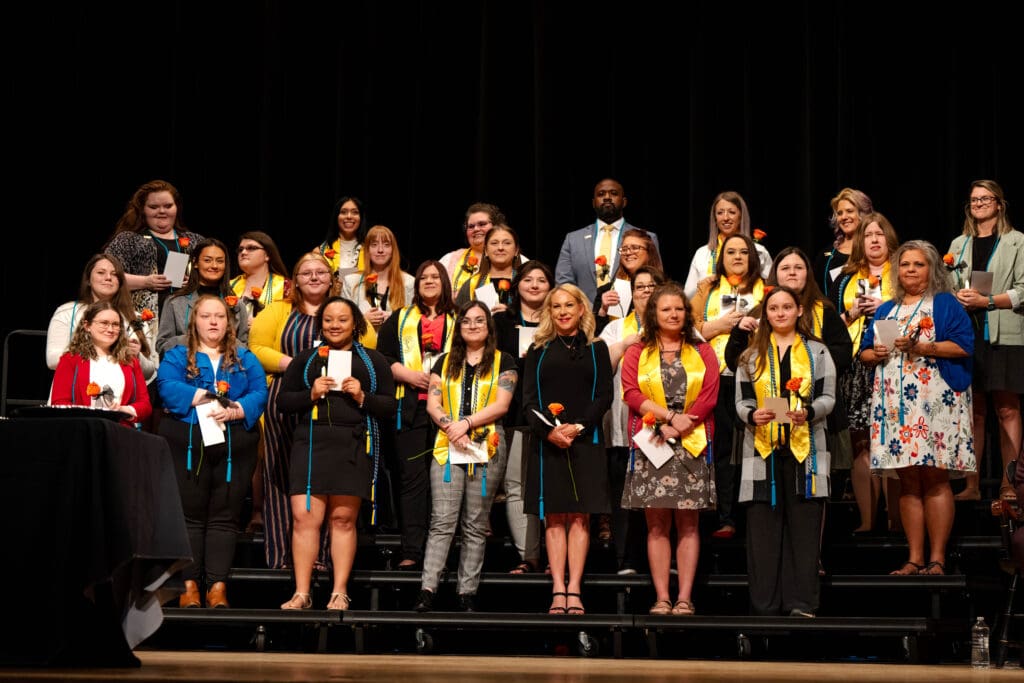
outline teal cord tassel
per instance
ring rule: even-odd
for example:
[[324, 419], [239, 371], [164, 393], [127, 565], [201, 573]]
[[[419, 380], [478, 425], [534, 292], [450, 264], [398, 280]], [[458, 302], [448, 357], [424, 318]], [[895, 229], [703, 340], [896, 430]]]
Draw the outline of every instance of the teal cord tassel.
[[227, 432], [227, 447], [228, 451], [227, 464], [227, 474], [226, 479], [227, 483], [230, 483], [232, 478], [232, 458], [231, 435], [231, 430], [229, 425], [226, 426]]
[[771, 480], [771, 505], [772, 509], [775, 509], [777, 504], [776, 491], [776, 482], [774, 468], [774, 450], [769, 457], [770, 458]]
[[306, 508], [307, 512], [311, 510], [311, 481], [312, 459], [313, 424], [312, 413], [310, 413], [309, 428], [309, 436], [307, 476], [306, 495]]
[[543, 450], [543, 442], [539, 446], [539, 517], [542, 522], [545, 518], [544, 505], [544, 483]]
[[191, 473], [192, 467], [192, 425], [190, 422], [189, 429], [189, 438], [187, 450], [187, 458], [186, 471]]
[[443, 480], [446, 484], [451, 482], [451, 469], [450, 454], [448, 459], [445, 464], [445, 468]]
[[487, 466], [485, 465], [481, 467], [482, 472], [481, 475], [482, 480], [481, 497], [486, 497], [487, 493], [487, 488], [486, 484], [487, 478]]

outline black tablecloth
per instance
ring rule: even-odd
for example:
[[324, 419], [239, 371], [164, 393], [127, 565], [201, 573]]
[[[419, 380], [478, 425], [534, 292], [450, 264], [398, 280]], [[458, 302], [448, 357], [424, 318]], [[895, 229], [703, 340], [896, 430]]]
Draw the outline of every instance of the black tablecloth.
[[23, 665], [64, 666], [72, 665], [138, 666], [132, 649], [157, 629], [162, 621], [160, 586], [190, 559], [191, 553], [169, 450], [163, 438], [99, 418], [0, 419], [0, 542], [5, 550], [0, 565], [0, 597], [7, 636], [0, 639], [0, 663]]

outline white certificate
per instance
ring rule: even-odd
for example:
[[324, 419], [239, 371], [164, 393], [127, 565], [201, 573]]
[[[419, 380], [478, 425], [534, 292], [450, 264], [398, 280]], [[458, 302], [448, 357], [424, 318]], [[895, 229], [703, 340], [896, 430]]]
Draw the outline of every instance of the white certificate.
[[889, 319], [875, 320], [874, 327], [875, 338], [877, 342], [888, 349], [893, 349], [895, 340], [899, 335], [899, 324], [897, 320]]
[[765, 397], [762, 408], [774, 411], [775, 415], [773, 422], [781, 424], [790, 424], [791, 420], [786, 413], [790, 408], [790, 403], [788, 398], [782, 397]]
[[657, 442], [655, 433], [653, 429], [643, 428], [633, 437], [633, 441], [640, 449], [648, 460], [658, 469], [674, 455], [674, 451], [667, 441]]
[[609, 316], [620, 318], [625, 318], [629, 310], [632, 300], [631, 284], [629, 280], [625, 279], [614, 279], [612, 288], [619, 296], [620, 303], [610, 308], [608, 311]]
[[351, 377], [352, 359], [352, 352], [347, 350], [335, 350], [333, 349], [329, 351], [327, 370], [327, 375], [336, 381], [332, 390], [340, 391], [342, 382], [346, 378]]
[[494, 286], [494, 283], [490, 283], [477, 288], [475, 291], [475, 299], [487, 306], [489, 310], [493, 309], [499, 302], [498, 294]]
[[219, 407], [217, 401], [212, 401], [196, 406], [196, 412], [199, 419], [199, 424], [204, 446], [211, 446], [225, 442], [225, 428], [222, 423], [217, 421], [209, 415], [216, 407]]
[[451, 444], [449, 450], [449, 457], [452, 464], [479, 464], [486, 465], [489, 459], [488, 456], [487, 444], [470, 441], [465, 449]]
[[172, 251], [167, 254], [167, 258], [164, 269], [163, 275], [169, 279], [172, 287], [179, 288], [185, 286], [185, 275], [189, 261], [189, 254]]

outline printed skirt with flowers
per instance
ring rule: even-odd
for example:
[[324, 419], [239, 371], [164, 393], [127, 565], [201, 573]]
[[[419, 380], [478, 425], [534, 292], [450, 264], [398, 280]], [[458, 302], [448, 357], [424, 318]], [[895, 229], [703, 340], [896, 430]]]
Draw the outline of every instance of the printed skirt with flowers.
[[[951, 478], [958, 478], [977, 470], [973, 437], [971, 388], [961, 392], [954, 391], [941, 376], [935, 358], [897, 353], [887, 363], [876, 365], [871, 403], [872, 423], [870, 435], [871, 468], [877, 475], [897, 477], [895, 470], [911, 466], [928, 466], [948, 470]], [[914, 328], [918, 319], [932, 315], [930, 310], [922, 308], [914, 317], [897, 315], [901, 331]], [[920, 338], [923, 342], [934, 341], [934, 329], [922, 331]]]
[[[706, 454], [693, 458], [679, 443], [673, 446], [674, 455], [658, 469], [638, 449], [632, 454], [628, 465], [621, 503], [622, 507], [627, 509], [666, 508], [685, 510], [698, 510], [716, 507], [717, 500], [713, 465], [708, 463]], [[686, 392], [686, 372], [677, 356], [673, 361], [667, 362], [663, 358], [661, 363], [662, 379], [668, 404], [681, 407], [684, 403]]]

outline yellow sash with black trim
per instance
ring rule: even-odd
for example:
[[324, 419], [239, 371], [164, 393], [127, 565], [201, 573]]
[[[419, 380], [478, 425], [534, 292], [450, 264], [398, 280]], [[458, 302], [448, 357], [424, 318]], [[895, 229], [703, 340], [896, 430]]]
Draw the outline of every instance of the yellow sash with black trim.
[[[445, 356], [442, 368], [442, 406], [446, 414], [454, 421], [463, 418], [461, 414], [463, 385], [466, 375], [465, 371], [456, 379], [448, 378], [450, 354]], [[501, 358], [501, 350], [495, 350], [490, 374], [485, 377], [473, 376], [473, 413], [477, 412], [495, 401], [497, 397], [497, 383]], [[448, 461], [450, 446], [446, 432], [438, 428], [433, 452], [434, 458], [442, 466]], [[486, 425], [474, 426], [471, 432], [479, 434], [482, 429], [487, 439], [495, 429], [494, 422]]]
[[[862, 270], [854, 276], [848, 277], [842, 293], [843, 310], [847, 311], [853, 306], [857, 296], [857, 280], [862, 279], [870, 279], [870, 273]], [[848, 325], [847, 329], [853, 343], [853, 356], [858, 357], [861, 339], [865, 326], [871, 320], [868, 316], [862, 315], [852, 323]], [[880, 282], [881, 299], [887, 299], [886, 293], [891, 291], [891, 270], [889, 261], [886, 261], [883, 266]]]
[[[400, 310], [394, 315], [399, 315], [398, 337], [401, 350], [402, 364], [411, 370], [429, 372], [431, 368], [424, 368], [420, 340], [420, 323], [422, 315], [418, 307], [414, 305]], [[445, 337], [441, 346], [441, 353], [447, 353], [450, 349], [452, 335], [455, 325], [455, 318], [450, 314], [446, 314], [445, 329]], [[404, 383], [397, 383], [396, 392], [396, 398], [399, 402], [404, 398], [406, 387]]]
[[[320, 249], [321, 253], [329, 261], [333, 272], [337, 272], [340, 268], [341, 248], [341, 241], [339, 236], [331, 245], [328, 249]], [[363, 249], [359, 249], [356, 269], [361, 272], [364, 270], [365, 262], [365, 255]], [[329, 257], [326, 252], [333, 249], [334, 255]]]
[[[667, 406], [662, 379], [660, 351], [645, 345], [641, 352], [638, 364], [638, 384], [641, 391], [647, 398], [662, 406]], [[686, 374], [686, 391], [684, 407], [684, 413], [690, 410], [697, 399], [703, 383], [704, 375], [707, 369], [699, 352], [693, 345], [683, 343], [680, 352], [680, 359]], [[699, 423], [694, 429], [682, 438], [682, 446], [694, 457], [699, 457], [707, 447], [706, 431], [703, 423]]]
[[[810, 399], [814, 379], [811, 375], [811, 364], [806, 339], [798, 333], [789, 352], [790, 378], [799, 378], [801, 382], [799, 391], [794, 393], [782, 386], [778, 346], [774, 333], [770, 336], [769, 356], [754, 383], [758, 406], [762, 406], [765, 399], [770, 397], [789, 396], [791, 410], [800, 410], [803, 397]], [[785, 443], [785, 433], [782, 425], [776, 422], [771, 422], [755, 427], [755, 448], [760, 456], [764, 459], [771, 455], [777, 445]], [[806, 422], [800, 426], [789, 425], [789, 447], [798, 461], [802, 463], [810, 453], [810, 425]]]

